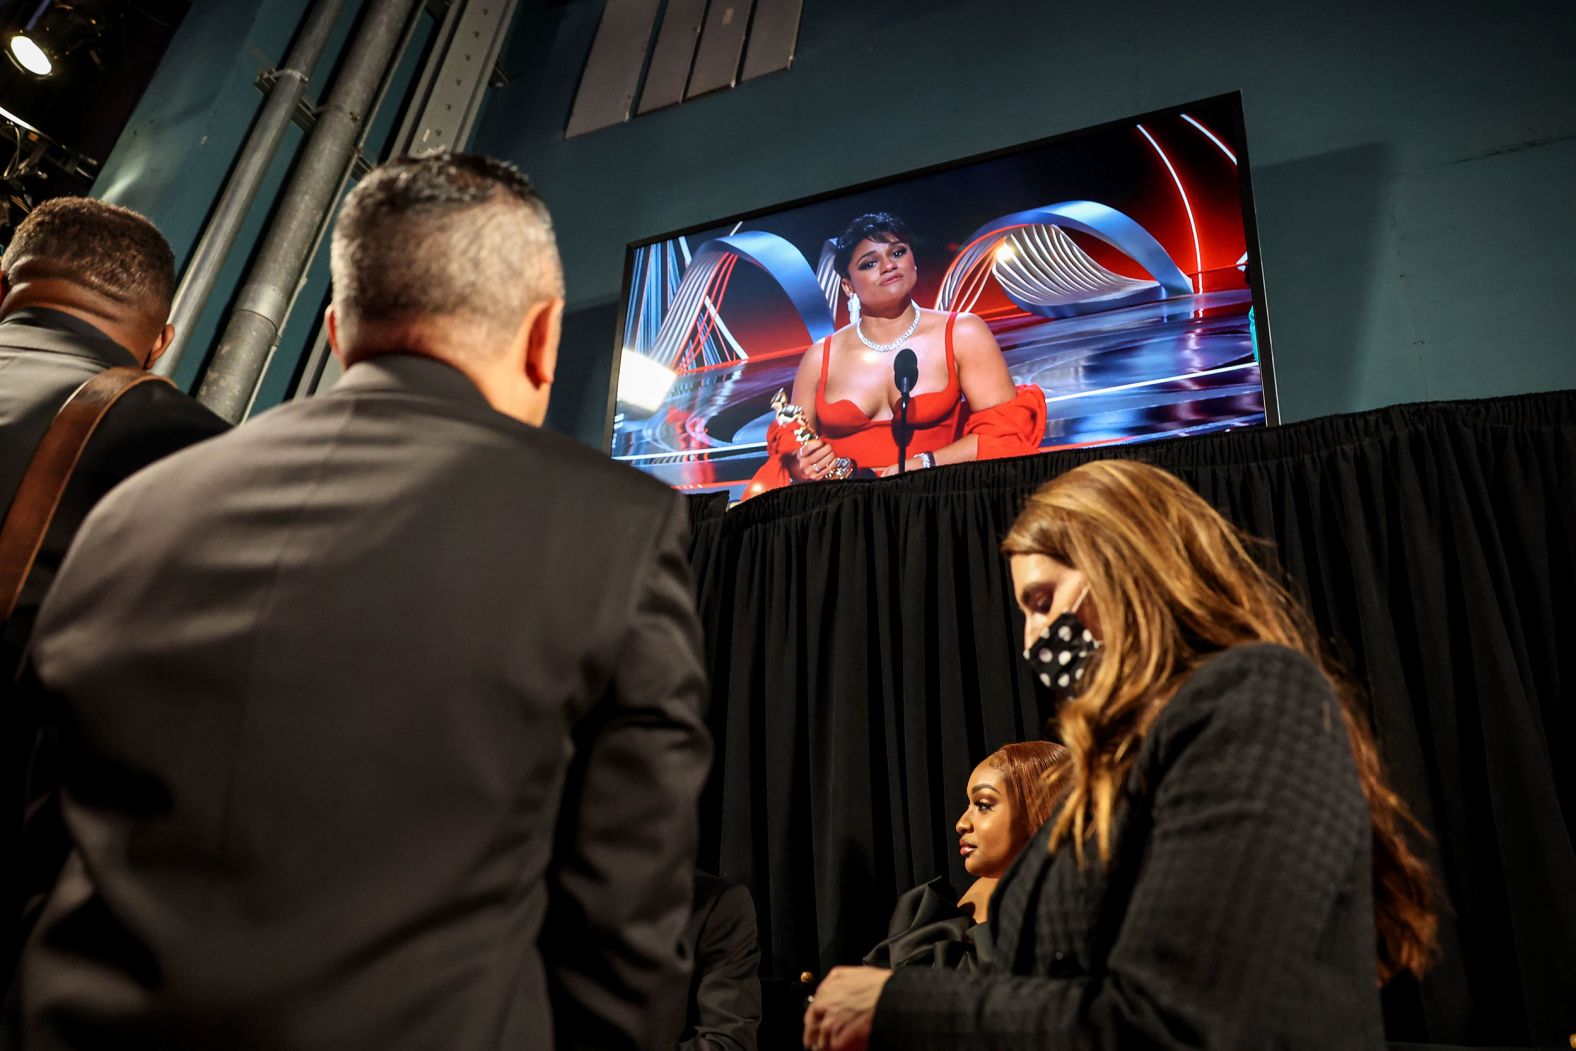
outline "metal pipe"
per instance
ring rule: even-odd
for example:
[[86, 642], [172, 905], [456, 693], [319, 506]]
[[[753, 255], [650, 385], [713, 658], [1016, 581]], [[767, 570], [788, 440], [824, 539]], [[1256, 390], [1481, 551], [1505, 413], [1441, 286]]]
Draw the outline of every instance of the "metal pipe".
[[[304, 270], [291, 297], [290, 310], [306, 285], [311, 261], [316, 259], [323, 242], [329, 235], [333, 222], [335, 205], [342, 200], [353, 178], [358, 160], [362, 158], [378, 114], [399, 73], [400, 64], [426, 15], [424, 6], [416, 3], [408, 16], [405, 29], [386, 68], [374, 97], [363, 116], [362, 125], [342, 171], [339, 182], [330, 200], [330, 205], [321, 218], [311, 248], [307, 251], [308, 270]], [[327, 354], [326, 325], [320, 323], [313, 345], [306, 350], [307, 366], [311, 367], [311, 358], [320, 343]], [[277, 338], [264, 361], [260, 376], [266, 376], [278, 349]], [[261, 381], [255, 386], [242, 417], [250, 417], [261, 386]]]
[[153, 366], [156, 373], [172, 377], [221, 270], [305, 91], [312, 70], [321, 55], [343, 9], [346, 0], [314, 0], [281, 66], [274, 71], [274, 80], [211, 215], [185, 269], [175, 295], [170, 321], [175, 331], [173, 343]]
[[395, 51], [414, 0], [369, 0], [353, 42], [307, 139], [257, 257], [252, 266], [198, 392], [198, 399], [231, 422], [239, 422], [252, 398], [268, 356], [280, 332], [309, 259], [317, 229], [330, 208], [368, 106]]

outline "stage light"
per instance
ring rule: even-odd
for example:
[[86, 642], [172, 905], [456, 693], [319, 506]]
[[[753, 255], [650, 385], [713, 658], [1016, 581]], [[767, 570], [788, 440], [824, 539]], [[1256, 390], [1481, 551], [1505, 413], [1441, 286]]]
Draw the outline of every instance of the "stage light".
[[66, 73], [80, 52], [95, 66], [101, 68], [101, 60], [95, 50], [106, 35], [110, 24], [124, 17], [117, 5], [79, 0], [45, 0], [37, 6], [32, 15], [8, 37], [6, 55], [16, 67], [35, 77], [44, 78]]
[[40, 77], [48, 77], [53, 71], [53, 63], [47, 53], [30, 37], [24, 33], [16, 33], [10, 39], [8, 45], [8, 53], [15, 64], [25, 71]]
[[677, 373], [628, 348], [622, 350], [617, 392], [617, 403], [638, 415], [650, 416], [661, 406], [677, 377]]

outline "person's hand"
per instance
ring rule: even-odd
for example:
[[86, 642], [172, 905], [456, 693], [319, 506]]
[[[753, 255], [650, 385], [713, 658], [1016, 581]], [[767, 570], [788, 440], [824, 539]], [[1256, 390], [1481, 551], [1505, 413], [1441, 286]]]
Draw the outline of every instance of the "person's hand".
[[889, 970], [863, 966], [855, 967], [843, 966], [833, 969], [819, 985], [805, 1014], [803, 1046], [814, 1051], [864, 1051], [868, 1045], [875, 1008], [882, 989], [893, 973]]
[[829, 444], [820, 438], [816, 438], [800, 447], [788, 464], [789, 474], [798, 481], [807, 481], [820, 480], [836, 458], [835, 452]]
[[[922, 469], [923, 465], [922, 461], [917, 457], [909, 457], [906, 462], [908, 473]], [[880, 477], [890, 477], [899, 473], [899, 468], [897, 463], [889, 466], [882, 468], [877, 472]]]

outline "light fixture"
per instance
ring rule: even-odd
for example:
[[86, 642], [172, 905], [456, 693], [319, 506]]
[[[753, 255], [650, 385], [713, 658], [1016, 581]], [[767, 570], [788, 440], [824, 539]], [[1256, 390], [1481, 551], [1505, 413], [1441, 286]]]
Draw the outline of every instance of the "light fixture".
[[8, 42], [8, 54], [14, 63], [26, 72], [42, 77], [47, 77], [53, 72], [54, 64], [43, 48], [24, 32], [19, 32], [12, 35]]
[[101, 63], [94, 49], [107, 33], [107, 21], [121, 18], [118, 8], [97, 2], [91, 3], [80, 0], [43, 0], [34, 10], [32, 15], [7, 37], [6, 55], [17, 68], [35, 77], [43, 78], [62, 73], [75, 53], [83, 50], [96, 67]]
[[620, 406], [632, 411], [632, 415], [649, 416], [660, 408], [677, 377], [676, 373], [645, 356], [627, 348], [622, 351], [617, 388], [617, 401]]

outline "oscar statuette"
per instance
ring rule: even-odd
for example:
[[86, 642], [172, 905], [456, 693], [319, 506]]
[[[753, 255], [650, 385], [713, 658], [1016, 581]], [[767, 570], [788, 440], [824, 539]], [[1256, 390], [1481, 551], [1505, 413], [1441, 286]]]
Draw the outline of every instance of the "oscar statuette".
[[[780, 389], [772, 399], [770, 404], [775, 411], [777, 423], [783, 427], [794, 427], [794, 438], [801, 447], [819, 437], [807, 421], [803, 408], [788, 402], [785, 390]], [[855, 471], [854, 463], [847, 457], [837, 457], [823, 475], [823, 479], [842, 480], [849, 478]]]

